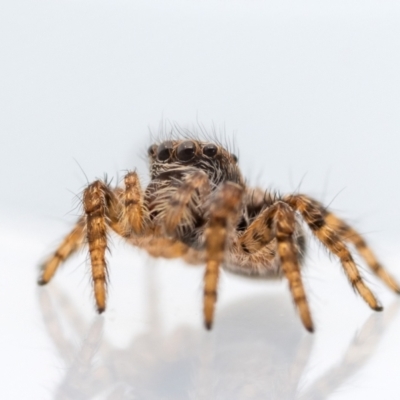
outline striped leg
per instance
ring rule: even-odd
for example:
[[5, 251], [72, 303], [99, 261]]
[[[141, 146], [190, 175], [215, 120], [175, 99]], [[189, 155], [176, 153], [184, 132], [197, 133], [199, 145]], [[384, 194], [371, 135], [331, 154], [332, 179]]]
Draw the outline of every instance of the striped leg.
[[223, 261], [225, 249], [229, 232], [233, 227], [233, 223], [237, 218], [240, 205], [242, 200], [243, 190], [240, 186], [232, 183], [226, 183], [216, 192], [210, 207], [210, 211], [209, 222], [205, 232], [206, 260], [206, 269], [204, 279], [204, 320], [205, 326], [208, 330], [212, 328], [215, 304], [217, 296], [217, 286], [220, 266]]
[[105, 258], [105, 254], [107, 247], [107, 230], [111, 229], [124, 238], [129, 238], [132, 233], [139, 234], [143, 230], [147, 213], [143, 204], [143, 196], [136, 172], [126, 174], [125, 181], [125, 190], [118, 188], [113, 190], [105, 183], [97, 181], [88, 186], [83, 195], [83, 204], [86, 216], [81, 218], [69, 235], [65, 238], [56, 251], [43, 265], [39, 284], [45, 284], [52, 278], [60, 264], [64, 261], [81, 246], [84, 244], [85, 236], [89, 247], [96, 304], [97, 308], [100, 313], [105, 310], [106, 302], [106, 288], [107, 266]]
[[108, 187], [100, 181], [97, 181], [88, 186], [84, 193], [83, 202], [86, 215], [87, 233], [87, 239], [90, 255], [95, 298], [98, 312], [101, 313], [105, 310], [106, 304], [106, 289], [107, 267], [105, 258], [105, 254], [107, 247], [107, 235], [106, 222], [107, 198], [110, 191]]
[[73, 230], [68, 234], [62, 242], [57, 249], [49, 259], [45, 261], [41, 268], [41, 274], [38, 283], [41, 285], [47, 284], [54, 275], [59, 266], [65, 261], [82, 246], [84, 239], [84, 218], [80, 218]]
[[94, 286], [94, 291], [97, 309], [99, 313], [104, 312], [106, 305], [106, 292], [107, 266], [105, 258], [105, 254], [107, 247], [107, 226], [123, 237], [128, 238], [131, 234], [131, 230], [135, 233], [141, 233], [144, 227], [144, 221], [145, 211], [143, 205], [143, 197], [138, 177], [134, 171], [126, 175], [125, 180], [125, 191], [118, 189], [112, 190], [104, 183], [100, 181], [96, 181], [87, 187], [84, 193], [83, 202], [86, 215], [86, 222], [87, 240], [89, 248]]
[[362, 236], [354, 229], [342, 220], [330, 212], [329, 211], [325, 217], [326, 222], [331, 228], [339, 233], [342, 239], [349, 242], [354, 245], [358, 252], [372, 271], [390, 288], [397, 293], [400, 294], [400, 286], [395, 280], [385, 269], [380, 263]]
[[365, 284], [355, 263], [347, 247], [341, 238], [326, 222], [324, 214], [321, 210], [319, 204], [315, 201], [303, 195], [293, 195], [285, 198], [285, 200], [291, 207], [300, 212], [302, 216], [316, 237], [335, 255], [339, 257], [343, 268], [352, 286], [356, 290], [372, 309], [381, 312], [382, 308], [375, 296]]
[[281, 267], [285, 275], [288, 280], [293, 299], [298, 310], [304, 327], [310, 332], [313, 332], [314, 328], [304, 288], [301, 277], [299, 263], [297, 257], [297, 251], [294, 242], [293, 237], [295, 230], [295, 218], [294, 211], [286, 204], [279, 202], [277, 205], [277, 210], [274, 218], [275, 222], [278, 253], [281, 263]]
[[261, 212], [257, 217], [247, 228], [242, 235], [239, 240], [241, 246], [245, 253], [254, 253], [260, 250], [270, 242], [275, 236], [274, 217], [276, 213], [276, 204], [268, 208]]
[[124, 179], [125, 186], [124, 199], [123, 198], [124, 206], [124, 212], [123, 210], [124, 219], [132, 229], [135, 234], [141, 234], [144, 229], [144, 224], [147, 217], [147, 211], [144, 206], [143, 192], [141, 188], [139, 177], [135, 171], [127, 173]]
[[294, 236], [296, 229], [296, 224], [294, 210], [288, 205], [281, 201], [279, 201], [262, 212], [251, 224], [246, 230], [239, 240], [241, 246], [245, 253], [253, 253], [260, 250], [275, 238], [277, 241], [277, 250], [280, 260], [281, 268], [289, 283], [289, 287], [296, 307], [298, 311], [303, 324], [308, 331], [313, 332], [313, 324], [301, 276], [298, 254], [298, 250], [296, 247]]
[[211, 190], [208, 177], [206, 173], [200, 170], [186, 176], [181, 184], [173, 194], [168, 201], [168, 204], [164, 218], [165, 229], [168, 234], [173, 234], [176, 229], [181, 223], [186, 224], [190, 224], [192, 217], [191, 211], [200, 205], [200, 201], [209, 194]]

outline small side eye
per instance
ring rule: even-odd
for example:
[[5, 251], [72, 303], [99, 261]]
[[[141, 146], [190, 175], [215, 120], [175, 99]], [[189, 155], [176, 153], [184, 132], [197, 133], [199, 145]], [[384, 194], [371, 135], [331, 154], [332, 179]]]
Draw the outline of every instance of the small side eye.
[[235, 163], [239, 162], [238, 161], [238, 158], [235, 154], [231, 154], [232, 157]]
[[176, 152], [177, 158], [181, 161], [188, 161], [192, 159], [195, 155], [196, 151], [196, 147], [194, 143], [191, 141], [185, 141], [180, 144], [177, 149], [177, 154]]
[[214, 144], [206, 144], [203, 148], [203, 154], [207, 156], [208, 157], [213, 157], [217, 154], [218, 150], [217, 146]]
[[157, 157], [159, 161], [167, 161], [170, 157], [172, 152], [173, 146], [172, 142], [170, 141], [165, 141], [167, 142], [163, 142], [158, 148], [157, 153]]
[[151, 158], [155, 157], [157, 149], [157, 146], [158, 145], [155, 144], [151, 145], [148, 149], [148, 156], [153, 157]]

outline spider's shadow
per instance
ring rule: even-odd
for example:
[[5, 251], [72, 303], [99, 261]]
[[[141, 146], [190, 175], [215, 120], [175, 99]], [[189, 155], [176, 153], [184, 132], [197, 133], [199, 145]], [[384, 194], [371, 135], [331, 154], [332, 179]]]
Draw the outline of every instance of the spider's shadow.
[[[373, 313], [352, 341], [339, 363], [303, 391], [301, 383], [313, 344], [314, 336], [306, 334], [295, 317], [290, 303], [284, 301], [279, 294], [256, 296], [245, 301], [237, 302], [219, 310], [217, 328], [211, 333], [181, 325], [169, 333], [164, 333], [157, 305], [155, 282], [149, 280], [149, 309], [150, 321], [147, 332], [134, 337], [128, 347], [121, 350], [110, 345], [102, 336], [104, 320], [99, 316], [90, 327], [66, 296], [52, 284], [49, 288], [39, 289], [40, 305], [47, 330], [65, 363], [67, 371], [56, 389], [54, 398], [75, 400], [96, 398], [115, 399], [171, 399], [175, 400], [184, 399], [324, 399], [358, 371], [371, 357], [384, 331], [396, 313], [399, 303], [395, 303], [383, 313]], [[65, 323], [77, 333], [82, 344], [76, 348], [64, 333]]]

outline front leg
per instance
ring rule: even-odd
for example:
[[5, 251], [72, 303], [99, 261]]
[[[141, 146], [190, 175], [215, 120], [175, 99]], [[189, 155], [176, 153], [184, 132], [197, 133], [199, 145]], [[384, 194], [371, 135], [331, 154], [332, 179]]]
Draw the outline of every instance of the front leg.
[[125, 177], [125, 191], [118, 189], [113, 191], [103, 182], [97, 181], [92, 184], [85, 190], [83, 198], [83, 203], [86, 216], [86, 223], [87, 239], [90, 255], [95, 298], [98, 312], [101, 313], [105, 310], [106, 304], [106, 292], [107, 266], [105, 258], [105, 254], [107, 247], [107, 225], [111, 228], [118, 234], [126, 239], [132, 236], [132, 234], [140, 234], [144, 230], [147, 214], [147, 210], [144, 206], [143, 194], [140, 185], [136, 172], [130, 172]]
[[185, 175], [182, 183], [175, 190], [171, 195], [167, 192], [168, 197], [162, 202], [163, 206], [160, 214], [160, 218], [167, 234], [172, 236], [177, 230], [178, 238], [182, 233], [183, 227], [188, 226], [192, 228], [194, 227], [193, 212], [200, 207], [211, 191], [210, 181], [206, 173], [200, 170]]
[[206, 263], [207, 261], [204, 279], [204, 309], [203, 307], [205, 325], [207, 329], [211, 329], [213, 320], [215, 304], [217, 296], [217, 286], [219, 274], [219, 269], [224, 259], [224, 253], [229, 233], [233, 230], [238, 218], [243, 195], [243, 188], [233, 183], [228, 182], [223, 185], [215, 194], [212, 199], [209, 214], [209, 221], [205, 231]]
[[126, 222], [127, 226], [132, 230], [134, 234], [139, 235], [143, 233], [145, 226], [148, 221], [148, 211], [144, 203], [144, 195], [141, 187], [139, 178], [135, 170], [129, 173], [124, 177], [125, 189], [123, 196], [123, 218]]
[[[96, 181], [90, 185], [84, 192], [83, 203], [86, 216], [86, 222], [87, 240], [90, 254], [92, 278], [93, 279], [95, 299], [98, 312], [101, 313], [105, 310], [106, 304], [106, 289], [107, 267], [105, 258], [105, 254], [107, 247], [107, 224], [106, 217], [110, 214], [107, 208], [107, 204], [119, 205], [118, 199], [114, 198], [113, 194], [110, 190], [107, 185], [100, 181]], [[116, 210], [116, 215], [121, 210]]]
[[66, 237], [51, 257], [44, 263], [38, 283], [43, 285], [49, 282], [60, 265], [80, 247], [85, 243], [85, 236], [89, 247], [94, 285], [96, 305], [99, 312], [104, 311], [106, 302], [106, 288], [107, 266], [105, 258], [105, 252], [107, 248], [107, 233], [109, 228], [127, 240], [134, 235], [142, 233], [146, 225], [148, 212], [144, 204], [143, 195], [136, 172], [130, 172], [125, 177], [125, 189], [120, 188], [112, 189], [105, 183], [97, 181], [88, 186], [83, 195], [83, 204], [86, 215], [80, 219], [74, 228]]

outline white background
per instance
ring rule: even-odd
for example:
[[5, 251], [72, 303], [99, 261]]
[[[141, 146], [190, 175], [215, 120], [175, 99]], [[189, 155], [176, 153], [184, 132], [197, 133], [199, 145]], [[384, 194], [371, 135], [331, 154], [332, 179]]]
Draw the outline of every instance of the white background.
[[400, 8], [399, 2], [357, 1], [229, 1], [3, 1], [0, 6], [0, 168], [1, 172], [0, 221], [0, 314], [3, 322], [0, 332], [0, 397], [10, 399], [331, 399], [389, 399], [398, 398], [400, 369], [400, 313], [398, 300], [359, 263], [368, 282], [386, 307], [384, 313], [374, 314], [352, 292], [336, 259], [329, 259], [320, 246], [311, 245], [304, 274], [317, 332], [313, 335], [306, 334], [295, 314], [285, 282], [252, 281], [222, 273], [215, 330], [205, 333], [201, 321], [202, 268], [187, 267], [180, 262], [155, 261], [114, 238], [112, 246], [108, 311], [99, 319], [94, 310], [85, 252], [71, 259], [47, 288], [36, 288], [37, 266], [71, 227], [80, 211], [79, 195], [88, 181], [107, 174], [116, 181], [129, 169], [137, 168], [146, 182], [146, 164], [142, 156], [150, 142], [149, 128], [156, 133], [161, 120], [191, 127], [199, 123], [229, 137], [235, 136], [241, 167], [251, 183], [286, 192], [300, 189], [329, 204], [362, 232], [391, 272], [400, 280], [399, 224], [400, 116]]

